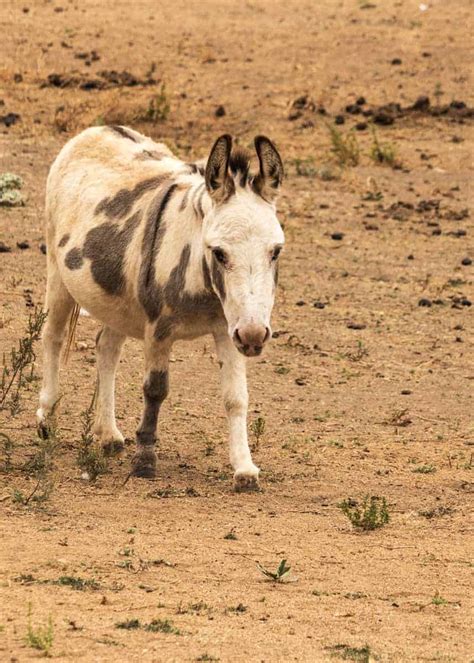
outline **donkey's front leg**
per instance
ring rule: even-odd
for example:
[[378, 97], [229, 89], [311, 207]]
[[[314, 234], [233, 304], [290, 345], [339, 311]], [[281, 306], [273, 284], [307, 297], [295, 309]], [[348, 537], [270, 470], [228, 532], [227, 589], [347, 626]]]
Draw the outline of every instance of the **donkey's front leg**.
[[258, 490], [259, 486], [258, 482], [259, 468], [253, 464], [248, 443], [247, 432], [247, 420], [248, 398], [246, 374], [246, 365], [244, 357], [240, 354], [226, 332], [214, 335], [219, 360], [221, 368], [221, 381], [224, 404], [229, 423], [230, 461], [234, 471], [234, 488], [238, 492]]
[[170, 344], [159, 343], [152, 339], [145, 338], [145, 359], [146, 369], [143, 387], [144, 397], [144, 409], [142, 419], [136, 433], [137, 441], [137, 450], [132, 462], [132, 474], [139, 477], [152, 478], [156, 475], [156, 456], [154, 446], [158, 416], [161, 405], [168, 394], [169, 386], [168, 372], [169, 362]]

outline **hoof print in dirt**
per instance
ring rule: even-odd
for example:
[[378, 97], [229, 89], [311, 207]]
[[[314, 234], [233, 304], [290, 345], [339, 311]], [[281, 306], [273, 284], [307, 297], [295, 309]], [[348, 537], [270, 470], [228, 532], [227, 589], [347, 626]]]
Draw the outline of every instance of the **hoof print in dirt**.
[[244, 492], [260, 492], [261, 490], [258, 479], [258, 476], [242, 474], [234, 475], [234, 491], [239, 493]]

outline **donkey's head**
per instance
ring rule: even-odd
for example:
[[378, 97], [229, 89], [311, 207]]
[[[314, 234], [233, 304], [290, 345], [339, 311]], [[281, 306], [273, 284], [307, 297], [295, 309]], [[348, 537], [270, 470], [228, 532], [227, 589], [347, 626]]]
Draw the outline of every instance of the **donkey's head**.
[[232, 152], [232, 138], [228, 135], [223, 135], [215, 143], [208, 158], [205, 175], [206, 187], [213, 203], [210, 211], [205, 215], [203, 233], [206, 259], [210, 272], [212, 284], [221, 301], [228, 326], [228, 331], [238, 350], [247, 356], [255, 356], [261, 353], [263, 346], [271, 337], [270, 320], [278, 274], [278, 258], [284, 242], [284, 235], [276, 215], [275, 202], [283, 176], [283, 165], [277, 149], [269, 139], [263, 136], [257, 136], [254, 141], [260, 167], [257, 175], [249, 175], [250, 154], [240, 148]]

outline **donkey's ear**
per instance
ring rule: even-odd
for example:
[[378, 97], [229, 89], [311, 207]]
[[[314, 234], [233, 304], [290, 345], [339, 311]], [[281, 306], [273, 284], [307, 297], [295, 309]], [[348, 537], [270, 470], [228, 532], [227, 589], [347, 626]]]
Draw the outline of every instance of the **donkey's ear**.
[[277, 195], [284, 176], [283, 164], [280, 156], [274, 144], [266, 136], [257, 136], [254, 140], [255, 148], [258, 156], [260, 167], [259, 173], [255, 178], [253, 184], [255, 191], [267, 201], [272, 202]]
[[207, 162], [205, 174], [205, 181], [207, 189], [211, 197], [217, 202], [221, 202], [227, 198], [232, 192], [233, 186], [233, 181], [228, 174], [228, 168], [232, 147], [232, 138], [229, 134], [224, 134], [217, 139], [212, 149]]

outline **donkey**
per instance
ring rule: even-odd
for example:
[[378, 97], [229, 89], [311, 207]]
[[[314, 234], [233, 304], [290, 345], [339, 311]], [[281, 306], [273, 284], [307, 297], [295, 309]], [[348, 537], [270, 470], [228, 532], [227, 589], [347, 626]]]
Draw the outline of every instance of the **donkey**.
[[48, 176], [46, 196], [47, 273], [46, 309], [48, 313], [43, 335], [44, 374], [37, 417], [41, 428], [58, 400], [60, 355], [68, 323], [74, 327], [81, 307], [104, 325], [96, 340], [98, 379], [95, 417], [93, 431], [105, 454], [123, 450], [124, 438], [116, 424], [114, 406], [115, 372], [126, 336], [144, 339], [145, 370], [143, 415], [136, 433], [137, 449], [132, 461], [132, 475], [151, 479], [156, 473], [155, 437], [159, 411], [169, 389], [168, 369], [171, 347], [176, 340], [190, 339], [210, 333], [214, 336], [221, 374], [222, 392], [230, 430], [230, 461], [234, 470], [234, 489], [240, 491], [258, 489], [258, 467], [253, 463], [248, 445], [246, 425], [248, 401], [245, 357], [257, 357], [271, 337], [270, 321], [278, 275], [278, 258], [284, 243], [284, 234], [276, 216], [275, 201], [283, 179], [283, 164], [275, 145], [265, 136], [257, 136], [254, 142], [259, 164], [259, 173], [250, 174], [250, 153], [242, 148], [232, 148], [232, 137], [224, 134], [217, 139], [206, 162], [186, 163], [177, 158], [167, 147], [123, 126], [88, 128], [65, 145], [54, 162]]

